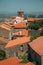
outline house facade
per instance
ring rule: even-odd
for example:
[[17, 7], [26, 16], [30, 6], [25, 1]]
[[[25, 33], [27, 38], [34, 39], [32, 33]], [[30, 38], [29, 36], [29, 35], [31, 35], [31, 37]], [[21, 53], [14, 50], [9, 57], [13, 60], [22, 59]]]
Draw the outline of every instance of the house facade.
[[36, 65], [43, 65], [43, 36], [40, 37], [29, 43], [29, 47], [30, 51], [29, 53], [31, 58], [31, 60], [36, 62]]
[[6, 45], [5, 48], [6, 56], [7, 58], [12, 57], [16, 57], [20, 58], [25, 55], [27, 56], [28, 54], [28, 42], [30, 42], [30, 38], [28, 37], [21, 37], [23, 38], [18, 38], [14, 40], [9, 41]]
[[5, 49], [6, 55], [7, 58], [12, 57], [16, 57], [20, 58], [25, 55], [27, 56], [28, 55], [27, 50], [28, 52], [28, 47], [27, 43], [18, 45]]

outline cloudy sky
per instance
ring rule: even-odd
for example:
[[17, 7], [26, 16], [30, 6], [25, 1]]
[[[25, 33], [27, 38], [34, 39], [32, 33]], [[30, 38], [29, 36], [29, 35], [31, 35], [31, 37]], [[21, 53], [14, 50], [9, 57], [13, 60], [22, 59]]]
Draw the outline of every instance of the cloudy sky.
[[0, 0], [0, 13], [1, 11], [8, 12], [15, 12], [19, 10], [20, 8], [24, 10], [26, 12], [30, 12], [30, 11], [34, 12], [38, 11], [37, 12], [43, 11], [43, 0]]

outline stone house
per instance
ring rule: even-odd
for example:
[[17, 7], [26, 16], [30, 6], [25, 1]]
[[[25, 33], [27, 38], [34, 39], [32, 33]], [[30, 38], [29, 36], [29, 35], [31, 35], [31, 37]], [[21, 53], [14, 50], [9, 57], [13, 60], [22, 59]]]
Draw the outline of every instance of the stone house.
[[12, 30], [11, 32], [10, 26], [6, 25], [7, 24], [2, 24], [0, 27], [0, 37], [5, 38], [11, 40], [12, 34]]
[[12, 39], [18, 38], [26, 36], [27, 38], [28, 34], [28, 30], [24, 29], [22, 30], [21, 30], [17, 32], [13, 33], [13, 35]]
[[13, 25], [12, 26], [11, 28], [13, 33], [16, 32], [21, 31], [19, 30], [27, 29], [27, 24], [24, 22], [21, 22], [17, 23]]
[[25, 55], [27, 56], [28, 54], [28, 42], [30, 42], [30, 37], [20, 37], [22, 38], [18, 38], [14, 40], [9, 41], [6, 45], [5, 48], [6, 56], [7, 58], [12, 57], [16, 57], [20, 58]]
[[30, 49], [29, 53], [33, 62], [34, 60], [36, 63], [36, 65], [43, 65], [43, 36], [42, 36], [38, 38], [29, 43], [29, 51]]
[[0, 37], [0, 49], [4, 50], [5, 45], [8, 43], [9, 39], [4, 38]]

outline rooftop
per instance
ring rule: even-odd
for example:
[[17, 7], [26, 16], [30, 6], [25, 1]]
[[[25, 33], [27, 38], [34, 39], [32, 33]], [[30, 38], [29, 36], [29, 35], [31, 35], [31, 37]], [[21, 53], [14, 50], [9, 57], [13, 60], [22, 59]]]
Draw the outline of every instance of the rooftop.
[[10, 30], [11, 27], [8, 25], [4, 23], [1, 25], [0, 24], [0, 28], [3, 28], [7, 30]]
[[0, 65], [35, 65], [33, 63], [29, 62], [25, 64], [26, 63], [20, 63], [20, 60], [17, 58], [10, 58], [2, 61], [0, 61]]
[[22, 38], [18, 38], [14, 40], [9, 41], [8, 44], [4, 47], [6, 48], [11, 47], [17, 45], [19, 45], [25, 43], [30, 42], [30, 37], [20, 37]]
[[24, 22], [20, 22], [13, 25], [15, 28], [26, 28], [26, 23]]
[[43, 36], [40, 36], [40, 37], [36, 39], [29, 43], [30, 47], [37, 53], [40, 55], [43, 55]]
[[17, 32], [13, 33], [13, 35], [18, 36], [28, 36], [28, 30], [24, 29], [24, 30]]
[[33, 22], [37, 20], [43, 20], [43, 18], [29, 18], [28, 16], [27, 20], [30, 22]]

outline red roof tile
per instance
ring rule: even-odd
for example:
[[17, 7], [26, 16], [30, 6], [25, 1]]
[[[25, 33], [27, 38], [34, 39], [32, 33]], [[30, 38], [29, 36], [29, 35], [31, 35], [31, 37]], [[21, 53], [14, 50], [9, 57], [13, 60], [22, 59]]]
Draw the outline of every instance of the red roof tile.
[[14, 24], [14, 27], [17, 28], [25, 28], [26, 27], [26, 23], [24, 22], [21, 22]]
[[26, 19], [30, 22], [32, 22], [36, 20], [33, 18], [30, 18]]
[[30, 22], [33, 22], [37, 20], [43, 20], [43, 18], [28, 18], [26, 19]]
[[6, 30], [10, 30], [11, 27], [8, 25], [4, 23], [4, 25], [3, 23], [0, 27], [6, 29]]
[[21, 61], [19, 59], [15, 58], [10, 58], [2, 61], [0, 61], [0, 65], [15, 65], [16, 63], [16, 65]]
[[29, 44], [32, 49], [40, 55], [43, 55], [43, 36], [40, 37], [34, 40], [30, 43]]
[[2, 61], [0, 61], [0, 65], [34, 65], [34, 64], [30, 62], [26, 64], [24, 63], [20, 63], [20, 60], [17, 58], [10, 58]]
[[21, 44], [28, 42], [30, 42], [30, 37], [20, 37], [22, 38], [18, 38], [14, 40], [9, 41], [7, 45], [4, 47], [6, 48], [10, 47]]
[[24, 29], [24, 30], [17, 32], [13, 33], [13, 35], [22, 36], [28, 36], [28, 30]]

